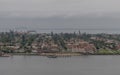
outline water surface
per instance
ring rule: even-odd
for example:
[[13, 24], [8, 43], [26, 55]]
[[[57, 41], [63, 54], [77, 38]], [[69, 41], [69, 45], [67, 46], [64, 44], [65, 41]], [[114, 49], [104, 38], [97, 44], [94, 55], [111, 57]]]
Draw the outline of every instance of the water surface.
[[0, 57], [0, 75], [120, 75], [120, 56], [85, 56], [69, 57], [62, 57], [54, 58], [50, 58], [39, 56], [14, 56], [12, 57]]

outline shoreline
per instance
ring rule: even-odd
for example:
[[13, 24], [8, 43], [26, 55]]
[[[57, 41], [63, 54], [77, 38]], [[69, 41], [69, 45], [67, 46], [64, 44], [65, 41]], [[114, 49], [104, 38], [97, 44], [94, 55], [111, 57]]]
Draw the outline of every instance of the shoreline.
[[44, 56], [55, 55], [61, 57], [59, 56], [64, 56], [62, 57], [67, 56], [81, 56], [83, 54], [77, 53], [9, 53], [12, 55], [29, 55], [40, 56]]
[[120, 54], [87, 54], [75, 53], [9, 53], [12, 55], [20, 55], [33, 56], [31, 55], [36, 56], [45, 56], [54, 55], [60, 57], [75, 56], [82, 56], [95, 55], [120, 55]]

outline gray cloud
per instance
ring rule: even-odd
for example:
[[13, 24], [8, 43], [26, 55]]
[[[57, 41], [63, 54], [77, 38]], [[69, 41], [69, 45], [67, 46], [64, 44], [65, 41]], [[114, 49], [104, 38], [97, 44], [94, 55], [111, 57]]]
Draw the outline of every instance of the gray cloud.
[[115, 1], [111, 0], [0, 0], [0, 12], [3, 12], [1, 13], [0, 14], [5, 16], [5, 14], [7, 13], [6, 17], [7, 16], [14, 17], [24, 17], [22, 16], [31, 17], [49, 17], [59, 15], [66, 16], [64, 17], [69, 16], [67, 17], [72, 16], [78, 16], [90, 14], [96, 14], [100, 16], [101, 16], [107, 13], [113, 13], [120, 12], [119, 5], [120, 1], [118, 0], [113, 0]]
[[120, 24], [119, 19], [120, 21], [120, 8], [119, 10], [120, 4], [119, 6], [120, 0], [0, 0], [0, 25], [2, 29], [11, 28], [18, 28], [23, 27], [36, 29], [34, 28], [69, 28], [67, 27], [74, 28], [120, 28], [119, 24]]

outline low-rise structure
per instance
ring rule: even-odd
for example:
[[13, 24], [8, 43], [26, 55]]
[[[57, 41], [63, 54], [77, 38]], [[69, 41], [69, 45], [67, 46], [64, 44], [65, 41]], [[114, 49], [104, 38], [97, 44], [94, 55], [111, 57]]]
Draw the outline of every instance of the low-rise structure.
[[72, 43], [67, 44], [67, 47], [69, 51], [73, 52], [77, 52], [86, 53], [86, 52], [90, 53], [94, 53], [96, 49], [94, 45], [92, 44], [88, 44], [90, 43], [83, 41], [85, 42], [80, 42], [74, 43], [70, 44]]

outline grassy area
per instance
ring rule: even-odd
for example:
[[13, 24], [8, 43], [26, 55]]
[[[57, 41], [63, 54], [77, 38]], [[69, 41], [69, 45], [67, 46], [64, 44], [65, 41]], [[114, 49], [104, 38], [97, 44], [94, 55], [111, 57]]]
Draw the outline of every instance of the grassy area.
[[110, 54], [116, 55], [120, 54], [120, 50], [115, 50], [105, 49], [101, 49], [99, 50], [98, 50], [97, 54], [106, 55], [112, 55]]

